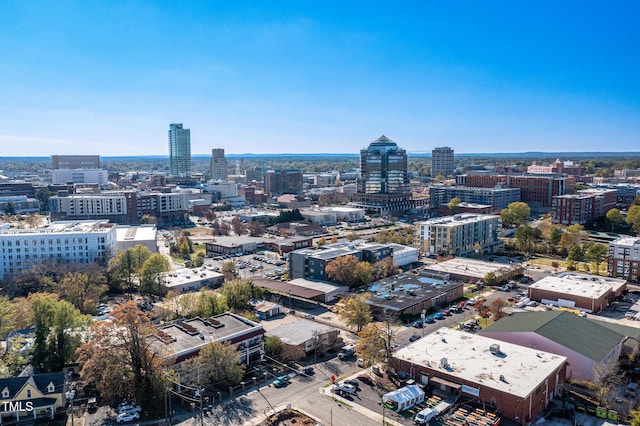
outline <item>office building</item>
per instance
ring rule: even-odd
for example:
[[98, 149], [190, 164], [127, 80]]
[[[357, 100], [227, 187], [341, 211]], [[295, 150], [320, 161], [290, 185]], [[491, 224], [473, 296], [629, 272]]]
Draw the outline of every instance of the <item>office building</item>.
[[228, 168], [224, 149], [216, 148], [212, 150], [212, 156], [210, 166], [211, 175], [211, 179], [216, 180], [226, 181], [228, 173]]
[[564, 173], [569, 175], [576, 176], [583, 176], [586, 169], [582, 165], [573, 163], [572, 161], [562, 161], [558, 158], [554, 163], [550, 164], [543, 164], [533, 161], [532, 165], [527, 167], [527, 173], [534, 174]]
[[179, 177], [183, 177], [187, 178], [191, 177], [191, 161], [190, 138], [190, 129], [184, 129], [182, 123], [170, 124], [170, 128], [168, 132], [169, 151], [170, 163], [170, 171], [172, 175]]
[[[522, 425], [530, 423], [546, 412], [552, 399], [560, 397], [566, 373], [567, 358], [535, 348], [526, 347], [444, 327], [394, 352], [391, 364], [397, 372], [422, 384], [428, 392], [444, 392], [474, 401], [481, 407], [500, 411], [500, 415]], [[496, 421], [482, 424], [497, 424]], [[460, 425], [467, 424], [463, 419]]]
[[615, 240], [609, 244], [608, 263], [608, 275], [611, 277], [617, 277], [626, 279], [631, 283], [638, 284], [640, 276], [639, 272], [640, 266], [640, 237], [630, 237], [626, 236]]
[[107, 262], [110, 256], [115, 253], [117, 243], [116, 225], [103, 221], [62, 221], [54, 222], [45, 228], [29, 229], [0, 229], [0, 280], [6, 276], [11, 276], [45, 263], [81, 263], [88, 264], [96, 262]]
[[271, 170], [264, 173], [264, 193], [271, 197], [286, 194], [302, 194], [303, 184], [302, 172], [299, 170]]
[[448, 147], [437, 147], [432, 150], [432, 157], [431, 176], [434, 177], [439, 176], [437, 175], [449, 176], [453, 175], [454, 169], [454, 150]]
[[403, 211], [413, 207], [409, 179], [407, 169], [407, 155], [405, 149], [400, 149], [396, 143], [383, 135], [371, 143], [368, 148], [361, 150], [360, 166], [361, 172], [357, 182], [357, 190], [353, 197], [356, 206], [377, 211], [383, 214], [390, 214]]
[[449, 255], [462, 256], [476, 252], [484, 253], [493, 252], [500, 248], [502, 244], [498, 237], [499, 231], [499, 215], [477, 215], [464, 213], [415, 223], [415, 242], [414, 246], [424, 253], [431, 255]]
[[63, 169], [100, 169], [100, 155], [52, 155], [52, 170]]
[[54, 169], [51, 174], [51, 181], [52, 185], [64, 185], [69, 183], [78, 184], [90, 184], [104, 186], [108, 184], [108, 174], [107, 170], [101, 169]]

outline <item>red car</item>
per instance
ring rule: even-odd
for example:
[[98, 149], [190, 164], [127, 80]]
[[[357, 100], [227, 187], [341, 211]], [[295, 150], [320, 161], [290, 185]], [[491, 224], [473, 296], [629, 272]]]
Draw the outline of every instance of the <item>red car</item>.
[[356, 379], [366, 384], [370, 385], [370, 386], [374, 384], [373, 380], [369, 375], [365, 374], [362, 374], [358, 376], [357, 375]]

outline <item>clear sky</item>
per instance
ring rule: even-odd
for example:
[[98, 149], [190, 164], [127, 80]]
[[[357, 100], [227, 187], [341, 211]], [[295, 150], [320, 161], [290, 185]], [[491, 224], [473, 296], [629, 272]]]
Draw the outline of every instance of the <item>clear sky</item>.
[[434, 146], [451, 146], [457, 153], [547, 151], [640, 151], [640, 1], [383, 1], [196, 1], [2, 0], [0, 4], [0, 156], [68, 154], [133, 155], [167, 155], [168, 124], [179, 121], [191, 130], [192, 154], [210, 154], [212, 148], [224, 148], [227, 153], [356, 153], [383, 133], [410, 152], [429, 152]]

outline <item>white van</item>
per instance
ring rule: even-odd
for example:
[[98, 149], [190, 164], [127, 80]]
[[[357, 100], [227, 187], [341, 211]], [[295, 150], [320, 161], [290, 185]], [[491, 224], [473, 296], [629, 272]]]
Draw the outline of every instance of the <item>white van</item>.
[[431, 408], [427, 408], [417, 413], [414, 419], [415, 422], [420, 425], [424, 425], [434, 418], [438, 415], [437, 411]]

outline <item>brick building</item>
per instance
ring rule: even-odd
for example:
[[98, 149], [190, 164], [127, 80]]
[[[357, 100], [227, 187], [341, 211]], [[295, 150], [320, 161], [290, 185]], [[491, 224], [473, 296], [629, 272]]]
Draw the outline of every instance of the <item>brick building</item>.
[[578, 194], [570, 194], [553, 197], [552, 204], [552, 222], [569, 226], [568, 225], [578, 224], [583, 225], [591, 223], [605, 216], [607, 212], [616, 206], [617, 198], [617, 191], [614, 189], [598, 189], [594, 188], [585, 190], [578, 191]]
[[616, 277], [625, 279], [632, 283], [636, 284], [640, 282], [639, 278], [640, 260], [640, 237], [623, 237], [614, 241], [609, 244], [608, 262], [608, 275], [611, 277]]

